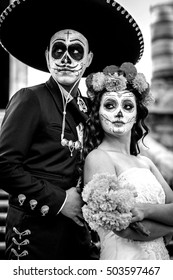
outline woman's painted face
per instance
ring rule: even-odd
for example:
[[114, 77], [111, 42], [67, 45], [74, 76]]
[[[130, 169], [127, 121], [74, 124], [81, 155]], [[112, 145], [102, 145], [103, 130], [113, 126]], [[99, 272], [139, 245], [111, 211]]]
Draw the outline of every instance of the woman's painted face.
[[130, 131], [136, 121], [137, 109], [136, 101], [135, 96], [133, 93], [127, 90], [123, 90], [125, 91], [117, 92], [107, 92], [103, 94], [100, 105], [99, 114], [101, 124], [104, 131], [109, 134], [114, 135], [122, 135]]

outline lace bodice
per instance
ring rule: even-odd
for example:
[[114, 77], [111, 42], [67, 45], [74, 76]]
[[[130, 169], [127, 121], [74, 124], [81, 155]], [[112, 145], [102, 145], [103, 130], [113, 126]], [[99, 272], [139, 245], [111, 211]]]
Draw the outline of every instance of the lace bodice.
[[[102, 229], [100, 229], [98, 233], [100, 237], [101, 243], [101, 259], [170, 259], [162, 237], [154, 240], [154, 241], [141, 242], [137, 241], [132, 241], [119, 237], [109, 230], [109, 232]], [[138, 195], [136, 199], [137, 202], [146, 203], [165, 203], [165, 195], [164, 191], [162, 187], [150, 170], [146, 168], [141, 168], [133, 167], [121, 173], [118, 177], [119, 181], [123, 184], [126, 184], [127, 182], [132, 183], [135, 187]]]
[[118, 177], [118, 179], [122, 184], [127, 182], [132, 183], [135, 187], [138, 195], [136, 199], [137, 202], [146, 203], [154, 203], [152, 204], [159, 203], [165, 203], [165, 195], [164, 191], [162, 187], [156, 178], [150, 170], [146, 168], [141, 168], [133, 167], [121, 173]]

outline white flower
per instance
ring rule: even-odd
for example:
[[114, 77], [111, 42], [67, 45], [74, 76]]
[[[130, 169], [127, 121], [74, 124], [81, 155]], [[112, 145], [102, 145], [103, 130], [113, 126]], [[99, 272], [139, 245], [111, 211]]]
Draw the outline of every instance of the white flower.
[[126, 79], [123, 75], [119, 75], [116, 73], [112, 74], [114, 75], [107, 75], [106, 78], [105, 84], [106, 90], [110, 92], [111, 91], [121, 91], [125, 89], [126, 89], [127, 84], [127, 80]]
[[82, 194], [83, 199], [86, 204], [82, 208], [84, 218], [92, 229], [96, 231], [99, 227], [103, 227], [105, 229], [112, 230], [114, 229], [118, 231], [127, 228], [131, 222], [132, 216], [131, 210], [134, 206], [136, 193], [135, 188], [131, 185], [127, 183], [126, 185], [121, 185], [114, 175], [111, 175], [107, 173], [103, 173], [94, 175], [92, 180], [87, 184], [84, 187]]
[[101, 91], [104, 87], [105, 75], [101, 72], [99, 72], [93, 75], [92, 84], [94, 91]]
[[136, 88], [139, 92], [140, 93], [144, 92], [148, 87], [148, 84], [145, 77], [143, 73], [138, 73], [134, 79], [132, 83], [134, 88]]

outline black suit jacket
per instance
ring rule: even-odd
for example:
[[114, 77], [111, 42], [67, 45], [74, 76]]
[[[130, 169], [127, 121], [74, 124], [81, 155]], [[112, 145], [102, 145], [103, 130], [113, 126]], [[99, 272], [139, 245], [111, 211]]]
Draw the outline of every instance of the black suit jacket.
[[[71, 252], [71, 255], [67, 254], [61, 243], [66, 242], [70, 245], [70, 230], [74, 240], [79, 243], [79, 238], [78, 234], [81, 229], [72, 221], [61, 214], [57, 214], [63, 204], [66, 194], [65, 190], [76, 186], [78, 177], [77, 168], [78, 153], [75, 149], [71, 158], [69, 148], [61, 146], [62, 118], [63, 106], [61, 92], [52, 77], [47, 82], [36, 86], [22, 89], [15, 94], [10, 101], [7, 107], [1, 130], [0, 139], [0, 183], [2, 188], [10, 194], [10, 208], [7, 220], [7, 254], [13, 246], [11, 239], [17, 235], [12, 229], [16, 228], [18, 232], [25, 231], [27, 228], [34, 233], [33, 242], [38, 239], [40, 234], [42, 234], [43, 240], [38, 248], [30, 245], [30, 258], [62, 259], [66, 259], [80, 258], [80, 254], [75, 256], [75, 252]], [[81, 122], [85, 123], [87, 116], [80, 111], [74, 99], [67, 106], [66, 122], [65, 129], [65, 138], [74, 141], [78, 140], [76, 126]], [[58, 253], [50, 253], [49, 247], [43, 252], [41, 258], [38, 252], [43, 245], [54, 236]], [[51, 227], [52, 234], [48, 229], [42, 228], [39, 221], [44, 224], [52, 222]], [[84, 233], [81, 233], [82, 239], [82, 243], [85, 244]], [[26, 224], [26, 217], [29, 217], [30, 228], [28, 223]], [[74, 239], [75, 231], [78, 232]], [[52, 224], [57, 224], [54, 228]], [[32, 208], [33, 202], [35, 206]]]

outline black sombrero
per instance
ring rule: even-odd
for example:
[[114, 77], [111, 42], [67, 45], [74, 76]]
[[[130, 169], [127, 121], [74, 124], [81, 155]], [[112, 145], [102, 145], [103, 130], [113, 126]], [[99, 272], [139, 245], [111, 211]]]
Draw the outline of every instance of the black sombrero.
[[0, 40], [3, 47], [12, 55], [27, 65], [40, 70], [48, 72], [45, 56], [45, 51], [50, 39], [55, 32], [64, 29], [73, 29], [83, 34], [88, 39], [91, 50], [94, 54], [94, 58], [92, 63], [85, 73], [85, 76], [92, 72], [96, 72], [111, 64], [119, 65], [126, 61], [136, 64], [142, 56], [144, 47], [143, 37], [139, 27], [130, 14], [119, 4], [112, 0], [16, 0], [10, 4], [0, 16]]

